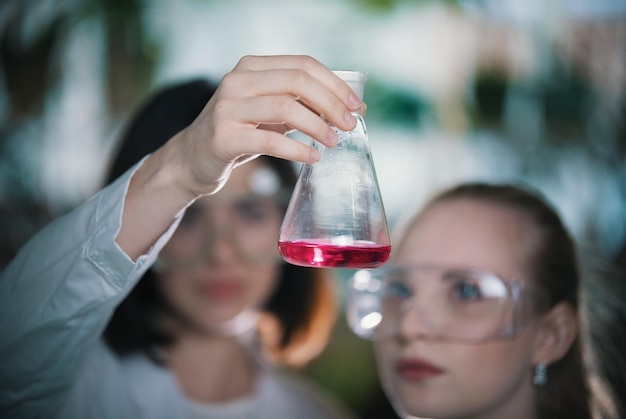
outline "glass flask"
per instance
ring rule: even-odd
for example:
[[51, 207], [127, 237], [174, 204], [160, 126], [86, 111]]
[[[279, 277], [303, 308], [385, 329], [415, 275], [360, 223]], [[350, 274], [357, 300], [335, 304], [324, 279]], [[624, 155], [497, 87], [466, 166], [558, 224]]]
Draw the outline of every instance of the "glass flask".
[[[311, 144], [321, 153], [321, 160], [314, 164], [303, 164], [281, 226], [278, 245], [279, 251], [284, 260], [295, 265], [314, 267], [350, 268], [357, 269], [378, 267], [386, 262], [391, 252], [391, 246], [388, 225], [369, 144], [365, 123], [361, 113], [353, 112], [357, 122], [355, 129], [349, 132], [332, 127], [338, 133], [339, 141], [335, 147], [327, 147], [315, 141]], [[362, 100], [367, 74], [359, 71], [334, 71]]]

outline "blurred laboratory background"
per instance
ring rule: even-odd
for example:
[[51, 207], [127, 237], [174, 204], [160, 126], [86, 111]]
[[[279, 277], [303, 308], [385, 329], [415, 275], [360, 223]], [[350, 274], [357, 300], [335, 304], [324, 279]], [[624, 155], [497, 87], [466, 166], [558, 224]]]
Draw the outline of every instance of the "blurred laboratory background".
[[[460, 180], [520, 181], [542, 191], [556, 207], [581, 246], [584, 263], [603, 271], [597, 280], [610, 281], [612, 293], [597, 295], [590, 284], [590, 310], [598, 320], [614, 320], [608, 334], [623, 345], [626, 340], [626, 313], [601, 310], [606, 299], [624, 298], [626, 251], [626, 1], [622, 0], [230, 0], [4, 0], [0, 5], [0, 269], [11, 259], [19, 247], [49, 220], [81, 204], [100, 188], [107, 165], [122, 130], [134, 111], [154, 90], [190, 78], [220, 79], [246, 54], [310, 54], [332, 69], [360, 70], [369, 73], [364, 97], [368, 107], [365, 119], [380, 188], [391, 227], [436, 191]], [[305, 372], [365, 418], [395, 418], [377, 382], [370, 345], [353, 336], [340, 318], [331, 345]], [[626, 392], [626, 377], [621, 354], [606, 353], [606, 372], [622, 400]], [[349, 272], [338, 273], [339, 287]]]

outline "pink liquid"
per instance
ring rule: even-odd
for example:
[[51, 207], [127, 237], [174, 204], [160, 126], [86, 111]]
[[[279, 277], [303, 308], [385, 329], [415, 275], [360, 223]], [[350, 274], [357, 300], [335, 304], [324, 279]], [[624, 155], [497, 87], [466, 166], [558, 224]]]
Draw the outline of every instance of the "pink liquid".
[[374, 268], [383, 264], [389, 257], [391, 250], [391, 245], [380, 245], [370, 242], [357, 242], [353, 245], [340, 245], [332, 244], [327, 241], [280, 241], [278, 244], [279, 251], [283, 258], [288, 262], [295, 265], [311, 267], [335, 267], [360, 269], [365, 268]]

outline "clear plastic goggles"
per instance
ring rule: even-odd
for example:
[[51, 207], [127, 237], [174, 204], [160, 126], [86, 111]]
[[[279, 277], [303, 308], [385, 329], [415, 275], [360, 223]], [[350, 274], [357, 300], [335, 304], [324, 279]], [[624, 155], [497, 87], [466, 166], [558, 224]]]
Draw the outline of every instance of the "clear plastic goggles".
[[188, 208], [178, 228], [171, 238], [167, 248], [162, 251], [154, 266], [159, 271], [168, 271], [193, 269], [213, 256], [216, 248], [224, 243], [228, 243], [243, 262], [257, 265], [272, 264], [281, 259], [276, 246], [278, 230], [283, 212], [282, 202], [275, 197], [262, 197], [251, 195], [245, 196], [227, 204], [217, 205], [205, 203], [200, 208], [195, 204]]
[[480, 342], [514, 335], [520, 326], [523, 319], [530, 310], [524, 305], [522, 284], [513, 280], [505, 280], [492, 273], [471, 269], [434, 266], [398, 266], [358, 271], [350, 278], [347, 308], [347, 320], [352, 330], [359, 336], [366, 339], [379, 340], [401, 335], [412, 338], [472, 342]]

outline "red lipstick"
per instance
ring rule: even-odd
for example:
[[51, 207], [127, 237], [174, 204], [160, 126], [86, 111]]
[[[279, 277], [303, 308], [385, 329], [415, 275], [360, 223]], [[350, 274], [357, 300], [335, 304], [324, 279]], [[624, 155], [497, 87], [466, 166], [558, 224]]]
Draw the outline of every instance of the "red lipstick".
[[419, 359], [400, 359], [396, 364], [396, 372], [404, 379], [412, 381], [416, 381], [428, 379], [442, 374], [444, 371], [440, 368], [426, 361]]
[[244, 287], [242, 283], [238, 281], [224, 280], [218, 280], [216, 281], [212, 281], [203, 285], [201, 289], [202, 289], [203, 294], [215, 301], [224, 302], [230, 301], [240, 296], [244, 292]]

